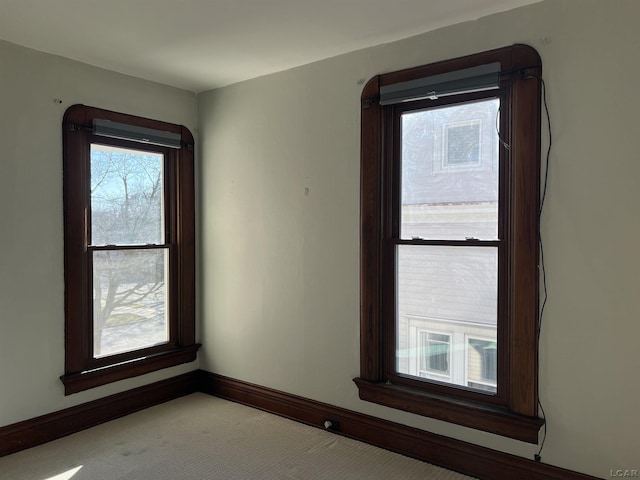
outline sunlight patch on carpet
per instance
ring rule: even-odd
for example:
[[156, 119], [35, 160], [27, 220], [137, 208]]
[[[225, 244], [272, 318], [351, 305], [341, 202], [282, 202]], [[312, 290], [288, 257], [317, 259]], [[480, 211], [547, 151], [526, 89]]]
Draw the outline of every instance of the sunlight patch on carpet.
[[51, 477], [42, 480], [69, 480], [84, 467], [81, 465], [77, 467]]

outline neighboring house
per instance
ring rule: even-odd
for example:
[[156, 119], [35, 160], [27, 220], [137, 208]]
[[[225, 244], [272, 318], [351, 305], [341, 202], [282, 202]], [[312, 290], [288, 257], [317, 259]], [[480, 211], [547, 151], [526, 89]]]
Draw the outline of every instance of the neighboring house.
[[[397, 355], [398, 369], [402, 373], [489, 391], [496, 391], [497, 254], [494, 248], [435, 246], [428, 247], [400, 246], [398, 253], [398, 326]], [[403, 117], [402, 173], [402, 214], [401, 239], [420, 238], [434, 240], [497, 239], [499, 141], [496, 128], [499, 112], [499, 100], [493, 99], [450, 107], [407, 113]]]

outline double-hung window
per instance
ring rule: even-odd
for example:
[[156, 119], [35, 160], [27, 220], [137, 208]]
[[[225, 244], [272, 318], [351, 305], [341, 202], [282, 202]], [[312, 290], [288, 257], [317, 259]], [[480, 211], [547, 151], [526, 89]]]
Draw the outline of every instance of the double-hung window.
[[65, 262], [65, 346], [66, 352], [65, 373], [62, 377], [66, 394], [193, 360], [199, 345], [195, 344], [195, 266], [193, 137], [185, 127], [75, 104], [67, 110], [63, 124], [64, 154]]
[[362, 92], [361, 181], [361, 376], [356, 379], [361, 399], [535, 443], [541, 422], [537, 414], [538, 227], [540, 158], [540, 58], [532, 48], [522, 45], [514, 46], [373, 77]]

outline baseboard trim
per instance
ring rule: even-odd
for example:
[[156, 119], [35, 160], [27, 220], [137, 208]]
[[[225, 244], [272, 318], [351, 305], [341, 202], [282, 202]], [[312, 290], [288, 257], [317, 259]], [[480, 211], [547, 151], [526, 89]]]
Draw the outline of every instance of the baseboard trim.
[[199, 380], [202, 375], [198, 370], [192, 372], [120, 393], [90, 402], [0, 428], [0, 457], [42, 444], [80, 431], [161, 403], [198, 391]]
[[36, 446], [97, 425], [198, 391], [240, 403], [322, 429], [326, 418], [339, 421], [339, 434], [452, 470], [485, 480], [536, 480], [540, 479], [559, 480], [598, 480], [590, 476], [439, 435], [265, 387], [200, 370], [182, 375], [49, 414], [0, 428], [0, 457]]
[[320, 428], [326, 419], [337, 420], [342, 435], [455, 471], [486, 480], [537, 480], [541, 479], [560, 480], [597, 480], [594, 477], [453, 439], [330, 405], [272, 389], [204, 371], [200, 371], [199, 391], [240, 403]]

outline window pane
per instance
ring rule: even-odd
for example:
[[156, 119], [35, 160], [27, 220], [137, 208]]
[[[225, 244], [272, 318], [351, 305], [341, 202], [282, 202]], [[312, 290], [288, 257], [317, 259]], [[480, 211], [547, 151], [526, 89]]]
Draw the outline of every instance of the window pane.
[[420, 333], [420, 376], [441, 375], [449, 376], [449, 373], [450, 335], [439, 334], [422, 331]]
[[493, 340], [487, 340], [470, 338], [468, 342], [468, 386], [473, 388], [490, 391], [496, 391], [497, 375], [497, 343]]
[[[468, 382], [472, 380], [495, 385], [497, 357], [490, 357], [497, 352], [496, 330], [497, 322], [497, 247], [471, 247], [399, 245], [396, 251], [397, 259], [396, 366], [398, 373], [434, 379], [458, 385], [487, 390]], [[467, 343], [469, 337], [482, 337], [491, 343], [491, 352], [487, 351], [479, 361], [486, 368], [473, 377], [467, 364]]]
[[168, 327], [168, 249], [155, 249], [151, 250], [127, 250], [93, 251], [93, 296], [94, 358], [140, 349], [167, 342], [169, 338]]
[[466, 123], [459, 125], [451, 125], [446, 128], [445, 140], [447, 147], [445, 154], [445, 166], [468, 165], [476, 165], [480, 164], [480, 122]]
[[91, 144], [91, 245], [121, 245], [164, 244], [163, 168], [164, 155], [155, 153], [101, 145]]
[[498, 238], [498, 165], [499, 159], [497, 126], [499, 110], [499, 99], [490, 99], [446, 107], [403, 113], [401, 121], [402, 134], [401, 187], [401, 239], [413, 238], [462, 240], [468, 238], [494, 240]]

